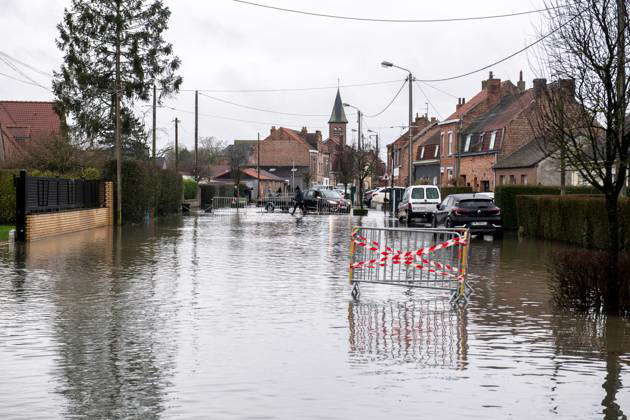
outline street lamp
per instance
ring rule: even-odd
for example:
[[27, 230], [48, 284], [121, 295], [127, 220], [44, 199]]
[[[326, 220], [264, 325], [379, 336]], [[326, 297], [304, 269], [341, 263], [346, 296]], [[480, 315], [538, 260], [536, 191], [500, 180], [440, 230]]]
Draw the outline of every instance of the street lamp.
[[[410, 70], [396, 65], [390, 62], [386, 61], [382, 61], [381, 66], [385, 68], [397, 68], [407, 72], [408, 76], [407, 80], [409, 84], [409, 140], [408, 151], [409, 155], [408, 164], [409, 164], [408, 171], [408, 186], [412, 185], [412, 124], [412, 120], [413, 116], [412, 109], [413, 99], [412, 101], [413, 90], [412, 88], [413, 76]], [[393, 167], [392, 170], [393, 173]]]

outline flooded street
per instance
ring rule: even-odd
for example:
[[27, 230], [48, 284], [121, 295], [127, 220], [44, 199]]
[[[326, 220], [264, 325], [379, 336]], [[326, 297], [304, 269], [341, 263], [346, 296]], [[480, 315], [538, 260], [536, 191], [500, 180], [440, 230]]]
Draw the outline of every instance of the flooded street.
[[[193, 216], [152, 227], [124, 227], [122, 238], [104, 229], [33, 242], [22, 249], [0, 247], [0, 419], [81, 417], [92, 418], [330, 419], [477, 418], [622, 418], [630, 412], [630, 322], [618, 319], [594, 319], [555, 310], [550, 300], [545, 267], [551, 247], [541, 242], [507, 236], [503, 241], [474, 240], [471, 250], [470, 272], [474, 294], [467, 309], [452, 309], [445, 294], [363, 284], [359, 302], [352, 301], [347, 271], [350, 231], [360, 219], [346, 216], [308, 216], [298, 219], [286, 214], [250, 214], [243, 216]], [[384, 226], [383, 214], [375, 211], [359, 222], [367, 226]]]

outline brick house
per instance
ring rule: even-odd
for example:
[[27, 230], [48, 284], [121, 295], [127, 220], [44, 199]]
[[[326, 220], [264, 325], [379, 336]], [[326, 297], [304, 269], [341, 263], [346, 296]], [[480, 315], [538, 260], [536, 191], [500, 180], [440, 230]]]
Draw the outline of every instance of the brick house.
[[[519, 87], [516, 92], [504, 92], [499, 102], [491, 109], [478, 117], [463, 130], [461, 138], [460, 172], [462, 185], [467, 185], [478, 191], [493, 191], [495, 186], [508, 179], [510, 183], [537, 183], [545, 177], [547, 182], [552, 182], [551, 161], [546, 159], [537, 152], [534, 142], [535, 133], [531, 123], [536, 117], [536, 103], [542, 99], [544, 90], [548, 88], [545, 79], [534, 79], [532, 88], [525, 90], [524, 82], [519, 81]], [[523, 173], [519, 172], [517, 182], [512, 182], [509, 174], [496, 172], [494, 167], [501, 167], [504, 173], [508, 166], [523, 164], [531, 168], [541, 166]], [[513, 163], [503, 161], [518, 151], [517, 155], [510, 159]], [[517, 174], [512, 174], [516, 180]]]
[[457, 172], [457, 154], [463, 128], [480, 116], [487, 112], [499, 103], [502, 97], [516, 92], [525, 88], [521, 72], [521, 79], [516, 87], [509, 81], [502, 81], [493, 77], [493, 73], [491, 71], [488, 79], [482, 81], [480, 91], [468, 101], [464, 98], [459, 99], [454, 113], [445, 120], [439, 123], [440, 129], [440, 185], [447, 185], [455, 183], [455, 179]]
[[[393, 176], [393, 183], [397, 186], [408, 186], [409, 166], [409, 128], [393, 142], [387, 145], [387, 164], [389, 176]], [[421, 116], [417, 115], [411, 128], [412, 132], [412, 136], [416, 136], [429, 125], [436, 122], [434, 117], [431, 121], [426, 115]], [[415, 142], [412, 138], [412, 149]]]
[[414, 159], [413, 163], [414, 169], [413, 180], [425, 180], [433, 184], [438, 184], [440, 177], [440, 143], [441, 135], [440, 128], [437, 121], [433, 118], [431, 123], [417, 134], [413, 139], [413, 145]]
[[9, 161], [21, 157], [32, 146], [45, 141], [61, 133], [63, 121], [55, 111], [53, 102], [15, 101], [0, 101], [0, 161]]
[[[525, 144], [515, 151], [497, 162], [494, 166], [496, 185], [516, 184], [527, 185], [539, 185], [556, 186], [560, 185], [560, 172], [557, 160], [547, 154], [542, 148], [538, 139], [533, 139]], [[569, 175], [567, 177], [567, 184], [571, 184]]]
[[289, 182], [291, 186], [307, 187], [305, 180], [310, 177], [310, 184], [316, 184], [335, 185], [334, 172], [330, 171], [336, 150], [346, 144], [347, 128], [347, 120], [344, 110], [339, 90], [338, 89], [329, 122], [329, 137], [324, 141], [321, 131], [309, 132], [305, 126], [299, 131], [283, 127], [271, 127], [270, 134], [258, 143], [250, 142], [252, 149], [249, 160], [249, 166], [256, 166], [258, 155], [258, 147], [260, 147], [260, 167]]

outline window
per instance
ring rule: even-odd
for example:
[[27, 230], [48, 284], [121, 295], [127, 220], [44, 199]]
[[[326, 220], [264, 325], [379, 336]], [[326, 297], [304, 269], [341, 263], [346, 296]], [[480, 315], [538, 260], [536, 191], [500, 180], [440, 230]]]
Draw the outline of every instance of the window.
[[493, 131], [491, 135], [490, 142], [488, 150], [493, 150], [495, 146], [495, 143], [497, 131], [495, 131], [497, 130]]
[[516, 184], [516, 179], [514, 175], [510, 175], [510, 184]]
[[452, 145], [453, 147], [453, 134], [452, 132], [448, 132], [448, 154], [451, 155], [453, 154]]
[[424, 188], [414, 188], [412, 191], [412, 199], [424, 199], [425, 197], [425, 193]]
[[420, 155], [420, 159], [424, 159], [424, 156], [425, 148], [426, 147], [422, 146]]
[[504, 175], [500, 175], [499, 180], [499, 185], [504, 185], [505, 183], [505, 177]]
[[523, 175], [525, 174], [521, 175], [521, 184], [526, 185], [528, 182], [527, 175]]
[[472, 136], [472, 134], [468, 134], [468, 137], [467, 135], [464, 149], [464, 152], [468, 152], [470, 148], [470, 144]]
[[434, 156], [434, 158], [437, 158], [439, 156], [439, 152], [440, 146], [438, 145], [436, 145]]
[[427, 188], [426, 191], [426, 195], [427, 199], [438, 199], [439, 197], [439, 192], [437, 188]]
[[477, 143], [478, 147], [478, 151], [483, 151], [483, 145], [484, 137], [485, 133], [481, 133], [479, 137], [479, 139]]
[[444, 146], [443, 147], [443, 150], [447, 149], [446, 148], [444, 144], [444, 133], [441, 133], [440, 136], [440, 145]]

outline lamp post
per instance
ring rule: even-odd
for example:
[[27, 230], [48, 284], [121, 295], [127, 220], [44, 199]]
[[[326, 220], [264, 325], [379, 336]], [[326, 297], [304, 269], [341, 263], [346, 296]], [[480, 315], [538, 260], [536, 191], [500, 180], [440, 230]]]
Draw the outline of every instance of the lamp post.
[[[352, 105], [347, 103], [343, 103], [343, 107], [349, 107], [355, 109], [357, 112], [358, 136], [357, 145], [357, 149], [360, 154], [362, 151], [362, 129], [361, 125], [362, 119], [362, 114], [361, 110], [356, 107]], [[358, 192], [357, 197], [362, 206], [362, 183], [360, 177], [359, 179]], [[364, 168], [360, 168], [361, 172]]]
[[413, 135], [412, 130], [412, 123], [413, 115], [412, 111], [413, 97], [413, 90], [412, 88], [413, 76], [410, 70], [396, 65], [392, 63], [387, 61], [382, 61], [381, 65], [386, 68], [390, 68], [394, 67], [402, 70], [408, 72], [408, 76], [407, 80], [409, 85], [409, 130], [408, 151], [409, 155], [408, 164], [408, 186], [412, 186], [412, 139]]

